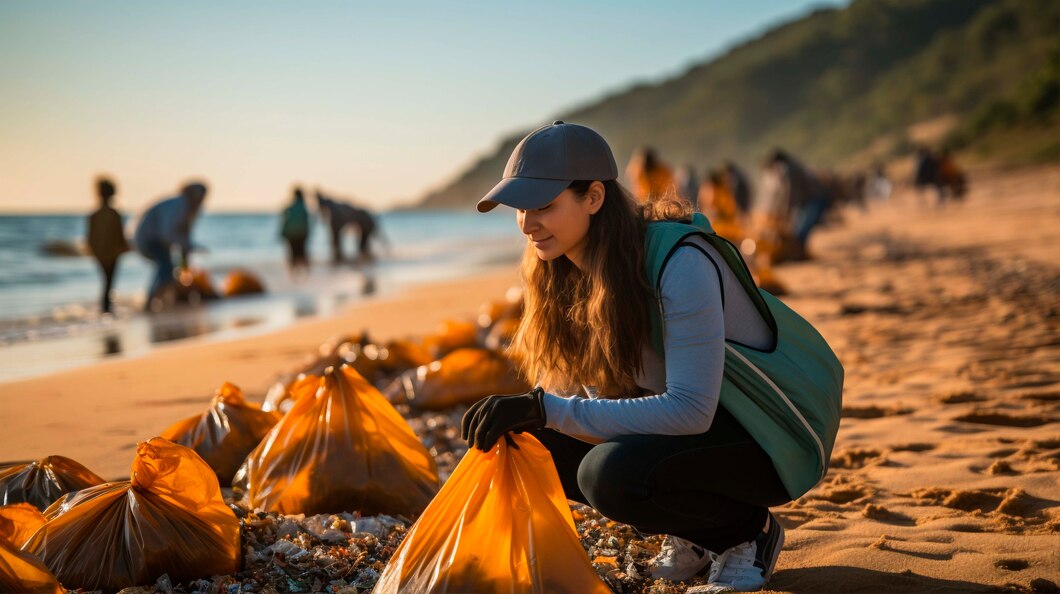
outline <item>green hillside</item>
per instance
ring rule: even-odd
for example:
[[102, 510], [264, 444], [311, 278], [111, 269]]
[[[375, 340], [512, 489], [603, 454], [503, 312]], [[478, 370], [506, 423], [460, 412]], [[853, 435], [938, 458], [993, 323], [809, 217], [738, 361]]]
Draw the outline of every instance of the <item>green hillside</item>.
[[[1048, 0], [857, 0], [846, 8], [821, 10], [736, 46], [723, 55], [658, 84], [636, 86], [560, 115], [561, 120], [586, 124], [601, 132], [611, 143], [621, 168], [637, 146], [651, 144], [673, 165], [690, 163], [700, 170], [732, 157], [749, 169], [773, 146], [783, 146], [815, 166], [850, 167], [910, 150], [909, 126], [945, 117], [951, 123], [947, 142], [954, 148], [995, 152], [1007, 159], [1007, 146], [1025, 140], [1034, 145], [1011, 158], [1031, 159], [1060, 158], [1060, 146], [1053, 137], [1058, 124], [1057, 66], [1060, 56], [1060, 3]], [[453, 182], [423, 198], [422, 207], [464, 207], [472, 204], [499, 179], [509, 154], [525, 132], [504, 140], [496, 150], [468, 167]]]

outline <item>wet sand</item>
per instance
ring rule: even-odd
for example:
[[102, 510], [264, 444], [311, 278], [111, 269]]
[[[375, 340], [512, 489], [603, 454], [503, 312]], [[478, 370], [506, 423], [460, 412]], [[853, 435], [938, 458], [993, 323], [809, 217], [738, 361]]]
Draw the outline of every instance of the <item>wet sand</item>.
[[[844, 418], [826, 480], [797, 501], [774, 510], [787, 530], [787, 541], [770, 588], [777, 592], [1052, 592], [1060, 582], [1060, 268], [1060, 166], [1026, 170], [974, 172], [967, 201], [941, 209], [927, 206], [906, 190], [866, 213], [845, 210], [842, 223], [823, 228], [810, 243], [815, 260], [782, 266], [777, 273], [792, 292], [783, 299], [818, 326], [846, 366]], [[391, 299], [365, 302], [332, 319], [308, 322], [263, 337], [224, 343], [192, 340], [135, 360], [113, 362], [33, 380], [0, 385], [0, 460], [67, 454], [107, 478], [126, 477], [135, 443], [158, 433], [173, 421], [201, 411], [213, 390], [227, 379], [243, 387], [252, 398], [260, 396], [278, 374], [297, 366], [326, 338], [366, 328], [380, 338], [427, 334], [442, 319], [471, 317], [483, 301], [499, 298], [517, 280], [514, 266], [464, 281], [419, 287]], [[628, 592], [683, 592], [686, 586], [627, 579]], [[626, 568], [626, 552], [620, 551], [614, 567]], [[587, 543], [591, 559], [600, 552]], [[613, 570], [597, 565], [602, 577]]]

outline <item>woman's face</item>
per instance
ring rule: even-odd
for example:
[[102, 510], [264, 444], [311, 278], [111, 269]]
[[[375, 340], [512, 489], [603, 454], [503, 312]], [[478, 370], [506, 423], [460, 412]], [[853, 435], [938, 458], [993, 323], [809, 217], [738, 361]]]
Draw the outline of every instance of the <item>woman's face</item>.
[[582, 262], [581, 258], [587, 238], [591, 215], [596, 213], [603, 204], [604, 194], [603, 185], [599, 182], [594, 182], [584, 196], [580, 196], [571, 189], [565, 190], [550, 203], [539, 209], [525, 210], [517, 210], [517, 221], [520, 228], [541, 260], [550, 261], [564, 255], [580, 268]]

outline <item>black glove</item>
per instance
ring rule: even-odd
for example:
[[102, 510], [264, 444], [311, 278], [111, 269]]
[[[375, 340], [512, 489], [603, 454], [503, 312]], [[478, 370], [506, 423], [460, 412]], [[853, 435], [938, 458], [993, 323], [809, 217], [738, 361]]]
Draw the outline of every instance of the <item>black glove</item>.
[[510, 432], [518, 432], [543, 428], [546, 422], [543, 398], [544, 392], [539, 386], [527, 393], [512, 395], [495, 395], [482, 399], [471, 406], [461, 419], [462, 438], [467, 440], [469, 447], [475, 447], [483, 451], [489, 451], [498, 439]]

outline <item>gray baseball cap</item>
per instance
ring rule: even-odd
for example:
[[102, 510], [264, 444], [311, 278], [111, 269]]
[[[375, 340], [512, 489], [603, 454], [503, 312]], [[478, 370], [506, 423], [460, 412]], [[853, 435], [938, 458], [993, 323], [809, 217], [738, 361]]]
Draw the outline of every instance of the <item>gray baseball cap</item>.
[[501, 181], [479, 201], [477, 207], [480, 212], [487, 212], [502, 204], [518, 209], [536, 209], [544, 206], [553, 200], [574, 181], [605, 181], [618, 179], [618, 168], [610, 148], [602, 136], [588, 127], [556, 121], [532, 132], [520, 141], [509, 159]]

